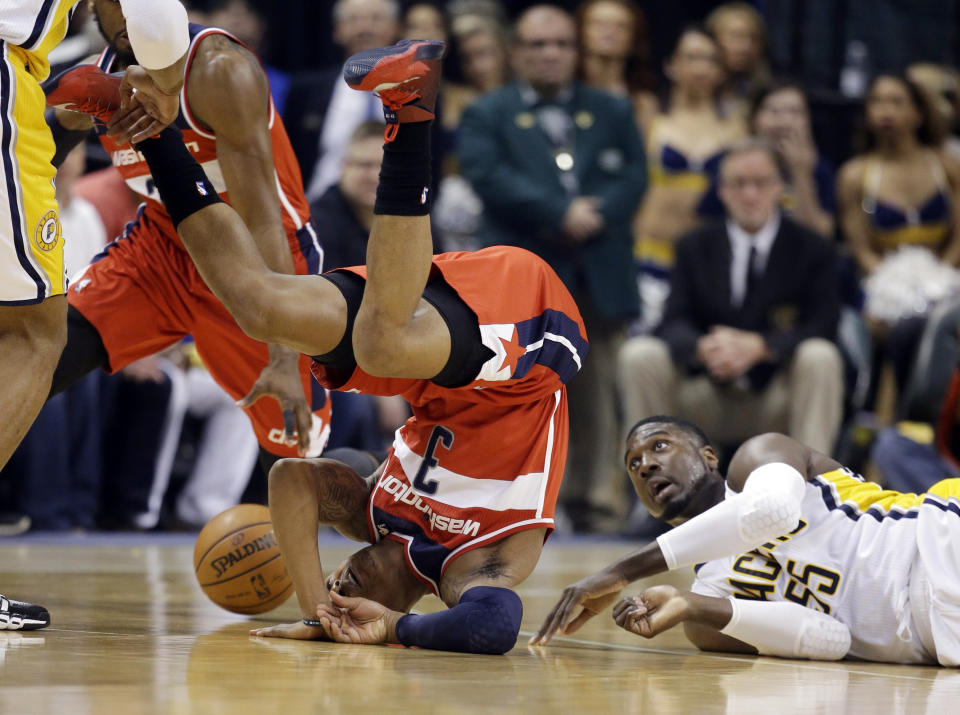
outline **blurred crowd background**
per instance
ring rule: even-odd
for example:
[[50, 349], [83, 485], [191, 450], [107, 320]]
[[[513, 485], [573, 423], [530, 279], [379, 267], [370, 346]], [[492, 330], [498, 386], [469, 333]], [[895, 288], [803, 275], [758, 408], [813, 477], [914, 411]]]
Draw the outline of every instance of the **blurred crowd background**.
[[[619, 456], [629, 426], [650, 414], [675, 413], [699, 423], [727, 457], [753, 433], [784, 431], [896, 490], [917, 491], [956, 471], [960, 455], [958, 345], [960, 338], [960, 98], [958, 87], [960, 4], [957, 0], [757, 0], [753, 2], [596, 0], [550, 4], [480, 0], [437, 1], [185, 0], [194, 22], [228, 29], [260, 55], [298, 160], [329, 268], [363, 263], [382, 153], [383, 114], [378, 99], [350, 91], [338, 77], [347, 55], [404, 38], [443, 39], [450, 44], [433, 136], [435, 246], [439, 252], [510, 243], [536, 252], [551, 264], [579, 301], [591, 342], [589, 358], [570, 386], [571, 450], [561, 497], [561, 529], [651, 537], [661, 528], [634, 505]], [[256, 465], [257, 443], [246, 417], [210, 378], [188, 341], [112, 375], [95, 374], [50, 401], [0, 480], [1, 534], [26, 530], [194, 529], [234, 502], [264, 499], [265, 479]], [[75, 274], [136, 215], [136, 201], [95, 140], [74, 151], [56, 179], [70, 271]], [[409, 412], [400, 399], [335, 394], [331, 445], [383, 451]], [[105, 41], [82, 3], [67, 40], [51, 56], [55, 72], [99, 51]]]

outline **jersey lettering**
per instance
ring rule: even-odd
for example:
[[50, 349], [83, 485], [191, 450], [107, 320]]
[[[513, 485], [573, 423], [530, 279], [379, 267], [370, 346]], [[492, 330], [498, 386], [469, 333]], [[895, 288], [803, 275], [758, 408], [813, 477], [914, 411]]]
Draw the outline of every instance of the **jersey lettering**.
[[439, 483], [435, 480], [426, 480], [428, 471], [438, 466], [438, 459], [434, 456], [437, 448], [441, 445], [448, 451], [452, 448], [454, 441], [454, 435], [451, 430], [441, 425], [437, 425], [433, 429], [430, 436], [420, 465], [412, 485], [421, 492], [430, 495], [435, 494]]
[[836, 594], [841, 578], [839, 573], [818, 565], [809, 563], [805, 564], [801, 571], [797, 574], [797, 562], [790, 559], [787, 564], [787, 571], [791, 578], [784, 593], [784, 598], [804, 606], [820, 610], [827, 614], [831, 614], [831, 606], [825, 601], [817, 596], [814, 592], [828, 596], [832, 596]]

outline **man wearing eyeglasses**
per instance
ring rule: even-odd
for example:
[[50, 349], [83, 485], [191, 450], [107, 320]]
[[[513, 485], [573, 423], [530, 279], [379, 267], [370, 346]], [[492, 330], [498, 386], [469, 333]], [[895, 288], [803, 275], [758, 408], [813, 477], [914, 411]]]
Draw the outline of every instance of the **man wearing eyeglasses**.
[[483, 201], [484, 211], [478, 237], [484, 245], [510, 244], [526, 248], [547, 261], [578, 300], [591, 340], [591, 356], [569, 388], [572, 442], [561, 501], [575, 531], [601, 528], [604, 515], [612, 515], [619, 494], [615, 444], [608, 444], [618, 434], [615, 404], [615, 357], [627, 322], [637, 315], [639, 304], [632, 254], [631, 220], [643, 191], [646, 173], [643, 150], [629, 100], [577, 83], [577, 31], [571, 15], [555, 5], [535, 5], [517, 19], [511, 60], [517, 81], [484, 96], [466, 110], [461, 121], [458, 147], [461, 170]]
[[755, 139], [729, 149], [720, 167], [719, 194], [726, 211], [725, 222], [698, 229], [680, 240], [664, 320], [654, 337], [633, 338], [621, 351], [620, 366], [628, 421], [658, 414], [676, 414], [696, 419], [719, 444], [734, 446], [758, 432], [781, 431], [825, 454], [831, 455], [840, 425], [843, 389], [841, 356], [834, 342], [839, 314], [837, 259], [833, 245], [782, 215], [778, 207], [784, 188], [782, 160], [772, 147]]

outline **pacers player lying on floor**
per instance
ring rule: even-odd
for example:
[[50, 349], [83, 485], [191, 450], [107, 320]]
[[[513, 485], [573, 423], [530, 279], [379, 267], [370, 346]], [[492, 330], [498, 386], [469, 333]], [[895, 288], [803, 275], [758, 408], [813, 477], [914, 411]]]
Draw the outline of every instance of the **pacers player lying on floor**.
[[622, 589], [632, 581], [671, 569], [693, 566], [697, 574], [691, 592], [660, 585], [618, 602], [613, 611], [616, 622], [626, 630], [648, 638], [682, 622], [689, 640], [701, 649], [816, 659], [854, 658], [879, 662], [960, 665], [960, 479], [943, 480], [921, 495], [890, 492], [846, 470], [839, 463], [784, 435], [770, 433], [750, 439], [734, 454], [726, 479], [717, 470], [717, 456], [700, 429], [691, 423], [672, 417], [652, 417], [638, 423], [627, 437], [625, 463], [638, 496], [651, 513], [676, 527], [639, 551], [568, 587], [531, 643], [546, 644], [555, 634], [570, 633], [615, 601]]
[[[503, 653], [515, 644], [523, 607], [512, 589], [532, 572], [550, 529], [567, 449], [566, 382], [576, 374], [587, 350], [585, 329], [575, 303], [559, 279], [541, 259], [519, 248], [495, 247], [473, 253], [431, 254], [429, 135], [444, 43], [410, 42], [353, 56], [344, 69], [348, 84], [359, 89], [376, 88], [387, 109], [386, 142], [366, 265], [312, 277], [272, 273], [264, 264], [242, 220], [208, 188], [209, 181], [172, 129], [139, 145], [176, 229], [206, 281], [246, 332], [256, 339], [285, 344], [314, 357], [314, 374], [325, 388], [404, 396], [414, 415], [399, 432], [385, 466], [366, 483], [355, 471], [328, 460], [281, 460], [270, 473], [270, 500], [275, 532], [300, 601], [303, 621], [257, 632], [264, 635], [361, 643], [393, 642], [462, 652]], [[330, 523], [351, 537], [375, 542], [338, 569], [332, 594], [324, 582], [316, 541], [318, 523]], [[451, 609], [435, 615], [405, 615], [414, 601], [429, 590], [438, 594]]]

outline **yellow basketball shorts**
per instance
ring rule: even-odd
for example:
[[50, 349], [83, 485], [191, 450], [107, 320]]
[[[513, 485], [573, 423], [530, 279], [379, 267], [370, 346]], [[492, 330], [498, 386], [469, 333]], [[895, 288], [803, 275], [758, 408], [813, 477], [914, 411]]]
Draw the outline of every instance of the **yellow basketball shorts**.
[[54, 186], [55, 170], [51, 163], [55, 148], [51, 134], [44, 119], [45, 96], [37, 80], [26, 71], [26, 54], [19, 48], [2, 41], [2, 60], [0, 64], [0, 153], [3, 175], [0, 185], [0, 304], [28, 305], [65, 292], [66, 282], [63, 255], [63, 239]]

